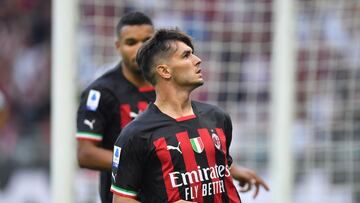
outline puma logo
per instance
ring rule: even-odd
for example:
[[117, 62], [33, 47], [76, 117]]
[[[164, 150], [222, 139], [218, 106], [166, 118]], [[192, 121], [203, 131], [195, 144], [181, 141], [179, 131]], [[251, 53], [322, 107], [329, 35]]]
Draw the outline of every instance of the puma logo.
[[131, 118], [135, 118], [139, 115], [138, 114], [134, 112], [130, 112], [130, 114], [129, 114]]
[[90, 121], [87, 119], [85, 119], [84, 122], [85, 125], [88, 125], [91, 130], [93, 130], [93, 126], [95, 122], [95, 119], [94, 119], [91, 121]]
[[167, 150], [176, 150], [181, 154], [182, 154], [182, 150], [181, 152], [179, 145], [180, 147], [180, 142], [179, 142], [177, 147], [169, 145], [167, 146]]
[[112, 174], [111, 172], [114, 183], [116, 181], [116, 177], [113, 172]]

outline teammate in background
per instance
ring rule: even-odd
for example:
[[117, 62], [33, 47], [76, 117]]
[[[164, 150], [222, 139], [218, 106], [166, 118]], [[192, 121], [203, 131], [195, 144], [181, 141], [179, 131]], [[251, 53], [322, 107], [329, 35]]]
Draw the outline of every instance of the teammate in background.
[[135, 60], [136, 54], [140, 46], [153, 35], [154, 31], [152, 21], [144, 14], [137, 12], [133, 12], [125, 15], [121, 18], [117, 26], [117, 40], [115, 44], [116, 48], [122, 59], [118, 65], [95, 81], [82, 93], [80, 105], [78, 109], [77, 122], [77, 135], [78, 145], [77, 156], [79, 165], [82, 167], [101, 171], [100, 176], [100, 196], [103, 203], [112, 202], [112, 193], [110, 192], [111, 178], [111, 163], [114, 143], [122, 128], [134, 118], [142, 111], [146, 109], [147, 105], [150, 101], [154, 101], [155, 95], [154, 89], [149, 83], [145, 81]]
[[[111, 178], [111, 163], [114, 143], [122, 128], [142, 111], [146, 108], [148, 103], [155, 101], [155, 93], [152, 86], [145, 80], [135, 60], [136, 54], [140, 46], [154, 34], [154, 28], [151, 19], [142, 13], [138, 12], [130, 12], [123, 16], [120, 20], [117, 26], [117, 40], [115, 44], [117, 50], [122, 60], [114, 69], [106, 73], [90, 85], [82, 94], [77, 119], [77, 135], [78, 145], [77, 156], [79, 165], [84, 168], [92, 169], [101, 171], [100, 176], [100, 195], [102, 203], [112, 202], [112, 193], [110, 192]], [[267, 187], [254, 171], [244, 168], [239, 168], [238, 172], [234, 167], [233, 177], [248, 186], [244, 191], [249, 191], [253, 185], [255, 188], [254, 198], [258, 193], [260, 185]]]
[[[190, 38], [185, 34], [177, 30], [162, 29], [156, 32], [154, 36], [140, 49], [137, 55], [137, 62], [140, 66], [146, 79], [155, 87], [156, 99], [141, 115], [123, 129], [115, 144], [114, 149], [112, 172], [113, 183], [110, 190], [114, 193], [114, 202], [172, 202], [185, 200], [199, 202], [242, 202], [232, 181], [232, 176], [239, 180], [246, 179], [246, 183], [253, 184], [257, 187], [257, 193], [260, 185], [267, 189], [267, 185], [249, 169], [231, 167], [232, 159], [229, 153], [229, 149], [232, 137], [232, 125], [229, 115], [217, 107], [208, 104], [192, 101], [189, 96], [193, 90], [204, 83], [200, 69], [201, 60], [193, 52], [193, 46]], [[253, 173], [251, 179], [243, 173], [249, 174]]]

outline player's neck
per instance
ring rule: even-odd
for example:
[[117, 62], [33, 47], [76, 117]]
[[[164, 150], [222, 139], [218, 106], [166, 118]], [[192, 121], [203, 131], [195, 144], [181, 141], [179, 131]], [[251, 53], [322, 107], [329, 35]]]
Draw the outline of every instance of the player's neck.
[[141, 74], [133, 73], [133, 72], [128, 69], [130, 68], [125, 67], [123, 63], [121, 66], [121, 70], [125, 78], [131, 83], [135, 86], [139, 88], [142, 87], [151, 86], [151, 84], [145, 80], [143, 76]]
[[190, 94], [189, 91], [183, 90], [184, 91], [174, 90], [168, 90], [170, 89], [163, 88], [159, 90], [159, 87], [155, 87], [156, 93], [156, 99], [154, 103], [159, 109], [161, 111], [165, 114], [175, 119], [180, 117], [192, 115], [194, 114], [191, 104]]

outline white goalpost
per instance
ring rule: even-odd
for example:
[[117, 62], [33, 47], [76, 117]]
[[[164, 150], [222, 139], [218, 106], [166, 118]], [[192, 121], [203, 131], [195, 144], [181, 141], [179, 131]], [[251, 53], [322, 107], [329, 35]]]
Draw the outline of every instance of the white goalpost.
[[77, 47], [75, 42], [76, 30], [78, 19], [78, 0], [54, 0], [52, 4], [52, 55], [52, 70], [51, 77], [52, 81], [51, 94], [51, 150], [50, 169], [51, 203], [60, 203], [64, 202], [71, 203], [75, 202], [75, 189], [74, 185], [76, 166], [75, 158], [76, 154], [75, 140], [76, 110], [76, 95], [77, 89], [75, 77], [76, 69], [76, 51]]
[[295, 0], [275, 0], [273, 6], [274, 15], [273, 26], [273, 35], [271, 80], [272, 82], [271, 88], [270, 123], [270, 136], [272, 139], [270, 153], [270, 162], [271, 176], [273, 180], [272, 190], [273, 196], [273, 202], [280, 203], [287, 203], [292, 202], [294, 177], [294, 160], [292, 138], [294, 122], [295, 90], [295, 82], [296, 55], [295, 44], [296, 40], [295, 31], [295, 26], [296, 22], [295, 15]]

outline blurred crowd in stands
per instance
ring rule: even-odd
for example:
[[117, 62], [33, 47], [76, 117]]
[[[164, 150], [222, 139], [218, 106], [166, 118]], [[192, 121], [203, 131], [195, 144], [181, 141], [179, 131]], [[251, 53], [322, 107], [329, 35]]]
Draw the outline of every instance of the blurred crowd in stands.
[[50, 52], [51, 8], [50, 1], [46, 0], [1, 0], [0, 5], [0, 121], [0, 190], [4, 187], [11, 176], [11, 173], [15, 171], [17, 167], [48, 166], [50, 95]]

